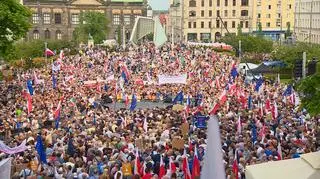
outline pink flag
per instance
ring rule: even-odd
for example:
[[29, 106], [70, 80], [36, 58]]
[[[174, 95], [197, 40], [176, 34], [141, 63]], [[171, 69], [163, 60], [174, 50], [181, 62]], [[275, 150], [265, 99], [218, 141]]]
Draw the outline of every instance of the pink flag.
[[55, 54], [53, 51], [47, 48], [45, 51], [45, 55], [50, 56], [54, 56]]
[[63, 50], [60, 50], [60, 52], [59, 56], [60, 60], [63, 60], [64, 56], [64, 54]]
[[237, 123], [237, 130], [238, 134], [241, 134], [242, 128], [241, 122], [240, 115], [239, 115]]
[[278, 117], [278, 111], [276, 101], [274, 101], [274, 105], [272, 107], [272, 115], [274, 120], [276, 120]]

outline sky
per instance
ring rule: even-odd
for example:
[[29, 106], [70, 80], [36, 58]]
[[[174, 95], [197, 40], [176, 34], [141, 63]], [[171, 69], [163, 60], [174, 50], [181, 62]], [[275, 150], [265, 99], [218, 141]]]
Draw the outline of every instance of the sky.
[[149, 0], [150, 2], [150, 4], [153, 10], [168, 10], [169, 8], [169, 0]]

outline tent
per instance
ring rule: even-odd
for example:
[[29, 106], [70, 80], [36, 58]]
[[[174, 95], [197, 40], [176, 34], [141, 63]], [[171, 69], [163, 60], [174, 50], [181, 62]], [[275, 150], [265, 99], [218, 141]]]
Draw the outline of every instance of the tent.
[[253, 165], [246, 167], [246, 179], [273, 179], [271, 178], [278, 179], [320, 179], [320, 152], [313, 152], [315, 153], [302, 154], [300, 158], [284, 160]]
[[253, 74], [257, 74], [270, 73], [275, 73], [277, 71], [276, 68], [282, 68], [286, 66], [286, 64], [284, 62], [280, 61], [265, 61], [256, 68], [254, 69], [250, 69], [249, 72]]

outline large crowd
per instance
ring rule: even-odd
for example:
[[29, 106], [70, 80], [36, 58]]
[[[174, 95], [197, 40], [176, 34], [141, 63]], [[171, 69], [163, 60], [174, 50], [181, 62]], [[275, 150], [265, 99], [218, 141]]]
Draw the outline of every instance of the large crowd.
[[[246, 166], [254, 164], [298, 157], [302, 154], [320, 150], [320, 117], [310, 117], [307, 111], [300, 107], [298, 95], [291, 86], [283, 85], [277, 81], [273, 83], [260, 79], [249, 81], [245, 80], [245, 73], [236, 68], [240, 60], [230, 55], [216, 52], [208, 47], [190, 47], [184, 44], [166, 45], [158, 49], [153, 44], [145, 44], [135, 47], [133, 46], [122, 52], [109, 52], [99, 49], [84, 49], [77, 54], [57, 57], [52, 66], [25, 71], [15, 70], [14, 79], [1, 84], [0, 123], [1, 140], [10, 147], [15, 147], [26, 141], [27, 149], [22, 152], [10, 155], [0, 151], [0, 159], [12, 157], [12, 178], [65, 178], [69, 179], [128, 178], [200, 178], [200, 173], [195, 170], [195, 156], [202, 166], [204, 155], [211, 152], [206, 150], [207, 128], [197, 126], [196, 116], [216, 115], [219, 120], [223, 160], [227, 178], [244, 178]], [[158, 85], [158, 78], [160, 74], [171, 75], [187, 74], [187, 84], [168, 84]], [[146, 102], [171, 104], [173, 100], [176, 103], [163, 108], [138, 105]], [[184, 147], [178, 147], [172, 142], [177, 138], [184, 141]], [[124, 108], [114, 108], [118, 103], [126, 104]], [[184, 158], [188, 161], [188, 172], [184, 166]], [[41, 154], [40, 140], [45, 153]], [[181, 126], [188, 125], [187, 133]], [[164, 163], [165, 173], [160, 168]], [[235, 158], [238, 169], [234, 169]], [[183, 93], [182, 100], [177, 97]]]

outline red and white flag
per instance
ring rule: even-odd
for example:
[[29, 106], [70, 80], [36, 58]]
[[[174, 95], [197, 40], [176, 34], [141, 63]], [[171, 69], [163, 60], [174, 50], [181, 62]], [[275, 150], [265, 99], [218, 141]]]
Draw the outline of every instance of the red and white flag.
[[215, 85], [217, 89], [220, 89], [221, 85], [220, 86], [219, 76], [216, 76], [215, 81]]
[[278, 108], [276, 102], [277, 101], [274, 101], [274, 105], [272, 107], [272, 116], [275, 121], [278, 117]]
[[139, 156], [138, 148], [136, 148], [135, 160], [134, 167], [134, 175], [141, 175], [140, 171], [141, 169], [141, 165], [140, 161]]
[[278, 157], [278, 160], [282, 160], [283, 158], [282, 157], [282, 153], [281, 144], [279, 140], [277, 148]]
[[219, 109], [220, 105], [219, 103], [214, 103], [213, 107], [212, 108], [209, 113], [211, 115], [215, 115], [216, 114], [218, 109]]
[[237, 151], [236, 149], [233, 163], [232, 168], [235, 178], [235, 179], [239, 179], [239, 171], [237, 159]]
[[223, 91], [220, 95], [219, 97], [219, 101], [220, 105], [223, 105], [227, 100], [227, 92], [228, 91], [224, 90]]
[[200, 176], [200, 162], [197, 155], [197, 149], [195, 144], [194, 152], [194, 156], [192, 170], [192, 177], [193, 179]]
[[159, 179], [163, 179], [161, 178], [164, 177], [166, 174], [165, 164], [164, 164], [162, 155], [160, 155], [160, 164], [159, 175]]
[[183, 158], [182, 169], [184, 173], [185, 179], [191, 179], [191, 171], [190, 173], [188, 158], [186, 154], [186, 150], [184, 150]]
[[63, 50], [60, 50], [60, 52], [59, 56], [60, 60], [63, 60], [64, 56], [64, 54]]
[[55, 54], [53, 51], [47, 48], [46, 47], [45, 54], [47, 56], [54, 56]]
[[263, 107], [262, 103], [258, 102], [260, 103], [258, 104], [260, 117], [263, 117], [264, 113], [263, 114], [264, 109], [263, 111]]
[[146, 116], [144, 119], [143, 128], [145, 132], [146, 134], [148, 130], [148, 124]]
[[267, 114], [270, 110], [271, 112], [271, 103], [269, 98], [267, 98], [265, 104], [265, 110]]
[[170, 158], [169, 165], [170, 168], [169, 168], [171, 176], [174, 172], [175, 174], [177, 170], [176, 167], [175, 163], [173, 161], [171, 156]]

